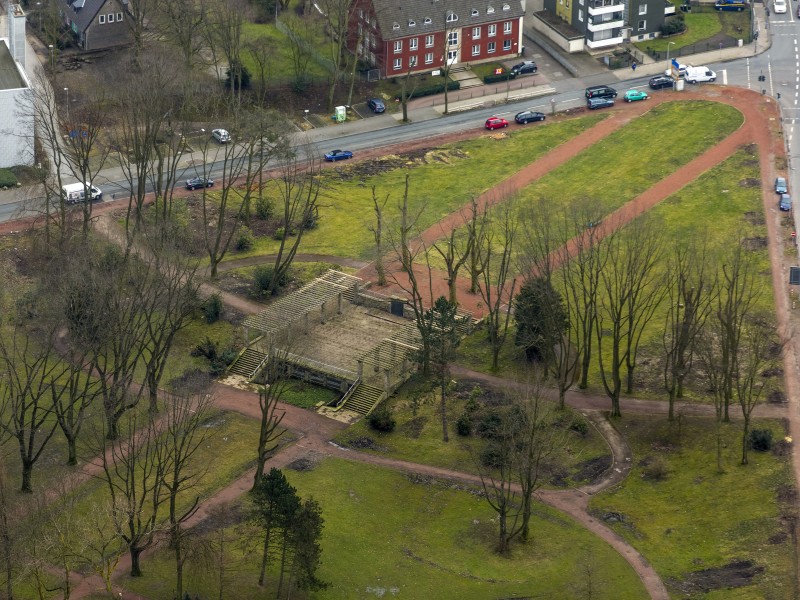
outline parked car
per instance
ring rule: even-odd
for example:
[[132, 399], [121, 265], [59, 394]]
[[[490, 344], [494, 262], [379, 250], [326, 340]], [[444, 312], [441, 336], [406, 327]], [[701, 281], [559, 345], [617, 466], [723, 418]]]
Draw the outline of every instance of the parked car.
[[185, 187], [189, 190], [193, 190], [205, 187], [212, 187], [214, 184], [214, 180], [209, 178], [197, 177], [186, 180]]
[[717, 0], [714, 6], [716, 10], [725, 11], [735, 11], [740, 12], [748, 7], [747, 3], [743, 0]]
[[785, 14], [787, 11], [787, 5], [786, 0], [774, 0], [773, 5], [773, 12], [777, 14]]
[[688, 67], [685, 76], [686, 83], [694, 84], [700, 82], [714, 82], [716, 78], [716, 73], [704, 66], [698, 67]]
[[587, 100], [587, 109], [593, 110], [606, 107], [612, 107], [615, 103], [613, 98], [604, 98], [591, 98]]
[[663, 75], [652, 77], [649, 81], [649, 87], [654, 90], [666, 88], [672, 88], [674, 85], [674, 81], [671, 76]]
[[544, 121], [546, 117], [543, 113], [534, 111], [523, 111], [515, 115], [515, 122], [519, 124], [525, 124], [536, 121]]
[[629, 102], [647, 100], [649, 97], [647, 93], [639, 90], [632, 89], [627, 91], [624, 95], [624, 101]]
[[491, 117], [485, 121], [485, 129], [491, 130], [508, 127], [509, 123], [506, 119], [498, 117]]
[[[688, 68], [690, 68], [690, 65], [679, 64], [678, 69], [678, 75], [681, 79], [685, 78], [685, 75]], [[665, 70], [665, 76], [672, 76], [672, 67]]]
[[774, 188], [776, 193], [780, 194], [784, 194], [788, 192], [787, 182], [784, 177], [776, 177]]
[[587, 87], [585, 91], [585, 96], [587, 99], [598, 98], [615, 98], [617, 95], [617, 91], [609, 86], [605, 85], [600, 85], [596, 86]]
[[792, 207], [792, 203], [790, 195], [787, 193], [785, 193], [780, 195], [779, 207], [781, 211], [791, 211]]
[[212, 136], [219, 144], [230, 142], [230, 135], [228, 131], [224, 129], [213, 129], [212, 132]]
[[371, 98], [367, 101], [367, 105], [374, 113], [379, 114], [385, 112], [385, 104], [381, 99], [377, 98]]
[[513, 77], [524, 74], [535, 73], [538, 71], [538, 67], [534, 61], [522, 61], [524, 62], [514, 65], [510, 70], [510, 75]]
[[334, 162], [340, 160], [345, 160], [353, 158], [353, 154], [351, 151], [345, 150], [336, 149], [325, 154], [324, 157], [325, 161]]

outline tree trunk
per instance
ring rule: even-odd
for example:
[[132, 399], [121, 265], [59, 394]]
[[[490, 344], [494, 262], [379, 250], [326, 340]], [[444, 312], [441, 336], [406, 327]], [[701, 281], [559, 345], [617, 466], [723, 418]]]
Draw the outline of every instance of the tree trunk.
[[142, 551], [142, 549], [132, 546], [129, 547], [129, 552], [131, 559], [131, 564], [130, 577], [141, 577], [142, 573], [140, 565], [140, 558]]
[[158, 405], [158, 383], [156, 380], [155, 371], [148, 369], [150, 371], [147, 376], [147, 383], [149, 395], [149, 412], [154, 415], [159, 412]]
[[284, 534], [282, 548], [280, 569], [278, 585], [277, 589], [276, 598], [280, 598], [282, 590], [283, 584], [287, 550], [288, 540], [288, 534], [285, 529]]
[[742, 438], [742, 458], [741, 465], [748, 465], [748, 439], [750, 420], [750, 416], [745, 416], [744, 420]]
[[182, 547], [179, 529], [179, 525], [175, 525], [173, 528], [173, 537], [174, 551], [176, 563], [176, 599], [182, 599], [183, 595], [183, 564]]
[[270, 534], [270, 527], [268, 527], [265, 532], [263, 551], [260, 573], [258, 583], [260, 586], [264, 586], [265, 573], [268, 561], [268, 553]]
[[107, 424], [107, 434], [106, 439], [110, 441], [115, 441], [119, 439], [119, 418], [113, 414], [107, 414], [106, 418]]
[[675, 386], [673, 386], [669, 393], [668, 404], [668, 421], [673, 423], [674, 419], [674, 407], [676, 392]]
[[32, 493], [32, 477], [33, 463], [24, 459], [22, 462], [22, 475], [21, 492], [26, 493]]
[[619, 394], [615, 393], [611, 398], [611, 402], [612, 406], [611, 411], [611, 417], [621, 417], [620, 402]]
[[634, 371], [635, 367], [629, 365], [627, 366], [626, 383], [626, 394], [633, 394], [633, 381]]
[[591, 350], [590, 345], [588, 342], [584, 344], [584, 349], [582, 358], [581, 371], [581, 375], [579, 383], [579, 389], [588, 389], [588, 374], [591, 364]]
[[67, 465], [72, 466], [78, 465], [77, 464], [76, 436], [67, 436], [68, 452], [68, 456]]
[[443, 441], [448, 442], [449, 440], [447, 423], [446, 400], [446, 385], [445, 380], [446, 379], [442, 378], [441, 383], [441, 407], [442, 419]]

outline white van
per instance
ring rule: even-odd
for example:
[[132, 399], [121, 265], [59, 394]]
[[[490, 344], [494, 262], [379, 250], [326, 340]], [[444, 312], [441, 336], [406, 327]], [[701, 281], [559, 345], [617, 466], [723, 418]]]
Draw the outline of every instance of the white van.
[[90, 193], [90, 197], [91, 201], [101, 201], [103, 193], [100, 189], [88, 183], [76, 183], [64, 185], [62, 188], [62, 194], [67, 204], [81, 203], [85, 201], [85, 192], [87, 188]]
[[709, 82], [715, 81], [716, 77], [716, 73], [712, 71], [707, 67], [703, 66], [697, 66], [695, 67], [688, 67], [684, 78], [688, 83]]

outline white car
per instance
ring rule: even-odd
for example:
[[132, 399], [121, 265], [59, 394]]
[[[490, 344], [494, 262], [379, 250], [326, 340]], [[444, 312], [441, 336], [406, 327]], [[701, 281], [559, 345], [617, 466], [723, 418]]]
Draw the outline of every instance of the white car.
[[773, 5], [773, 9], [774, 13], [779, 14], [783, 14], [787, 12], [787, 5], [786, 0], [774, 0]]
[[226, 143], [230, 141], [230, 136], [228, 131], [224, 129], [212, 129], [212, 135], [217, 142], [221, 144]]

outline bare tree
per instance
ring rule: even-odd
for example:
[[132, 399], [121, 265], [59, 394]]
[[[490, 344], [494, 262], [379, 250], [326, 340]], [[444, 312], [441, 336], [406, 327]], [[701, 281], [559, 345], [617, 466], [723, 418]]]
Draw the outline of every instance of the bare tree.
[[[458, 305], [457, 296], [457, 277], [461, 268], [469, 259], [475, 239], [471, 235], [472, 231], [470, 227], [465, 227], [460, 230], [454, 227], [444, 239], [433, 243], [432, 247], [441, 257], [445, 264], [449, 294], [449, 302], [454, 305]], [[473, 217], [461, 213], [465, 224], [471, 223]], [[472, 204], [473, 211], [477, 208]]]
[[85, 545], [81, 550], [79, 557], [80, 562], [102, 579], [106, 591], [109, 595], [113, 594], [112, 578], [125, 551], [124, 540], [114, 526], [114, 510], [110, 498], [105, 497], [91, 504], [79, 526], [83, 534]]
[[384, 211], [389, 198], [389, 194], [387, 194], [383, 201], [379, 201], [376, 192], [376, 188], [373, 184], [372, 189], [372, 198], [375, 215], [375, 226], [368, 225], [368, 229], [372, 232], [375, 243], [375, 266], [377, 277], [377, 286], [386, 286], [386, 277], [384, 259], [385, 250], [384, 243], [384, 236], [383, 232], [385, 223]]
[[603, 386], [611, 401], [611, 417], [621, 416], [620, 406], [623, 372], [626, 368], [627, 390], [632, 391], [632, 382], [639, 342], [644, 328], [652, 317], [663, 294], [663, 287], [658, 285], [656, 266], [661, 256], [661, 242], [650, 227], [636, 222], [622, 233], [618, 232], [605, 237], [602, 247], [608, 256], [607, 266], [600, 275], [603, 295], [599, 303], [595, 325], [598, 347], [598, 358]]
[[138, 0], [127, 4], [128, 12], [126, 22], [131, 33], [134, 45], [135, 55], [138, 58], [144, 49], [148, 30], [152, 19], [156, 16], [156, 12], [161, 4], [158, 0]]
[[[492, 355], [492, 370], [499, 368], [499, 355], [507, 337], [513, 298], [517, 279], [510, 277], [514, 253], [514, 246], [517, 234], [518, 223], [513, 203], [507, 202], [495, 209], [494, 214], [499, 214], [499, 222], [482, 220], [474, 225], [474, 232], [480, 236], [476, 238], [474, 246], [477, 251], [478, 270], [484, 281], [479, 290], [488, 314], [486, 318], [488, 339]], [[495, 256], [495, 248], [500, 248], [500, 256]]]
[[191, 72], [204, 47], [203, 27], [207, 24], [209, 7], [206, 0], [171, 0], [173, 1], [158, 3], [157, 24], [165, 39], [177, 45], [181, 52], [183, 66], [185, 70]]
[[183, 598], [184, 569], [187, 558], [185, 550], [185, 539], [189, 533], [183, 526], [196, 512], [199, 507], [200, 497], [195, 494], [194, 499], [185, 506], [179, 505], [180, 501], [195, 488], [207, 467], [197, 463], [196, 454], [206, 441], [208, 436], [208, 429], [202, 425], [210, 418], [213, 402], [213, 398], [202, 390], [199, 394], [176, 393], [168, 399], [164, 414], [164, 437], [166, 465], [164, 467], [164, 489], [167, 496], [170, 540], [176, 563], [176, 598]]
[[221, 50], [228, 64], [231, 99], [231, 106], [237, 106], [241, 104], [243, 63], [241, 59], [242, 47], [242, 30], [248, 6], [244, 0], [223, 0], [216, 5], [214, 10], [210, 11], [212, 25], [208, 30], [210, 36], [214, 38], [216, 44]]
[[474, 294], [478, 293], [480, 283], [484, 268], [484, 258], [482, 255], [482, 246], [485, 236], [485, 231], [489, 224], [489, 211], [485, 208], [481, 211], [478, 206], [477, 197], [471, 196], [470, 219], [466, 226], [468, 230], [468, 235], [474, 240], [469, 253], [468, 269], [470, 276], [470, 293]]
[[333, 110], [337, 87], [343, 78], [345, 69], [348, 65], [348, 54], [346, 46], [347, 40], [350, 34], [350, 23], [355, 13], [357, 5], [349, 0], [320, 0], [319, 6], [326, 22], [329, 53], [328, 58], [330, 59], [332, 68], [331, 79], [328, 96], [328, 110]]
[[697, 341], [701, 334], [711, 310], [715, 292], [708, 270], [707, 254], [705, 244], [690, 243], [676, 243], [668, 260], [667, 288], [666, 297], [668, 303], [662, 339], [665, 352], [664, 373], [664, 386], [669, 395], [668, 420], [673, 421], [675, 398], [682, 398], [684, 380], [692, 370]]
[[140, 416], [128, 412], [127, 429], [132, 432], [126, 439], [114, 442], [106, 452], [102, 444], [98, 445], [102, 471], [101, 477], [107, 485], [113, 508], [112, 514], [115, 532], [124, 542], [131, 558], [131, 577], [138, 577], [142, 575], [140, 560], [141, 554], [155, 542], [155, 535], [161, 526], [159, 512], [167, 498], [164, 487], [164, 480], [169, 451], [162, 437], [163, 431], [158, 421], [148, 418], [142, 427]]
[[313, 57], [312, 52], [316, 42], [321, 35], [318, 21], [306, 15], [302, 16], [287, 14], [281, 17], [281, 22], [286, 29], [289, 53], [292, 61], [295, 87], [301, 90], [305, 88], [309, 80], [308, 67]]
[[3, 377], [0, 386], [0, 414], [4, 415], [0, 422], [0, 428], [17, 442], [22, 470], [21, 492], [32, 493], [32, 476], [34, 467], [58, 427], [57, 421], [50, 417], [51, 397], [56, 398], [64, 394], [64, 388], [58, 385], [58, 381], [67, 369], [57, 358], [55, 351], [55, 332], [53, 328], [34, 331], [28, 331], [21, 322], [22, 315], [18, 315], [10, 331], [5, 331], [0, 337], [0, 367]]
[[286, 361], [286, 351], [272, 349], [264, 371], [265, 384], [259, 391], [260, 424], [258, 444], [256, 450], [256, 466], [253, 489], [257, 487], [264, 476], [264, 471], [266, 463], [278, 447], [283, 431], [280, 426], [285, 414], [279, 407], [279, 399], [288, 382], [288, 373]]

